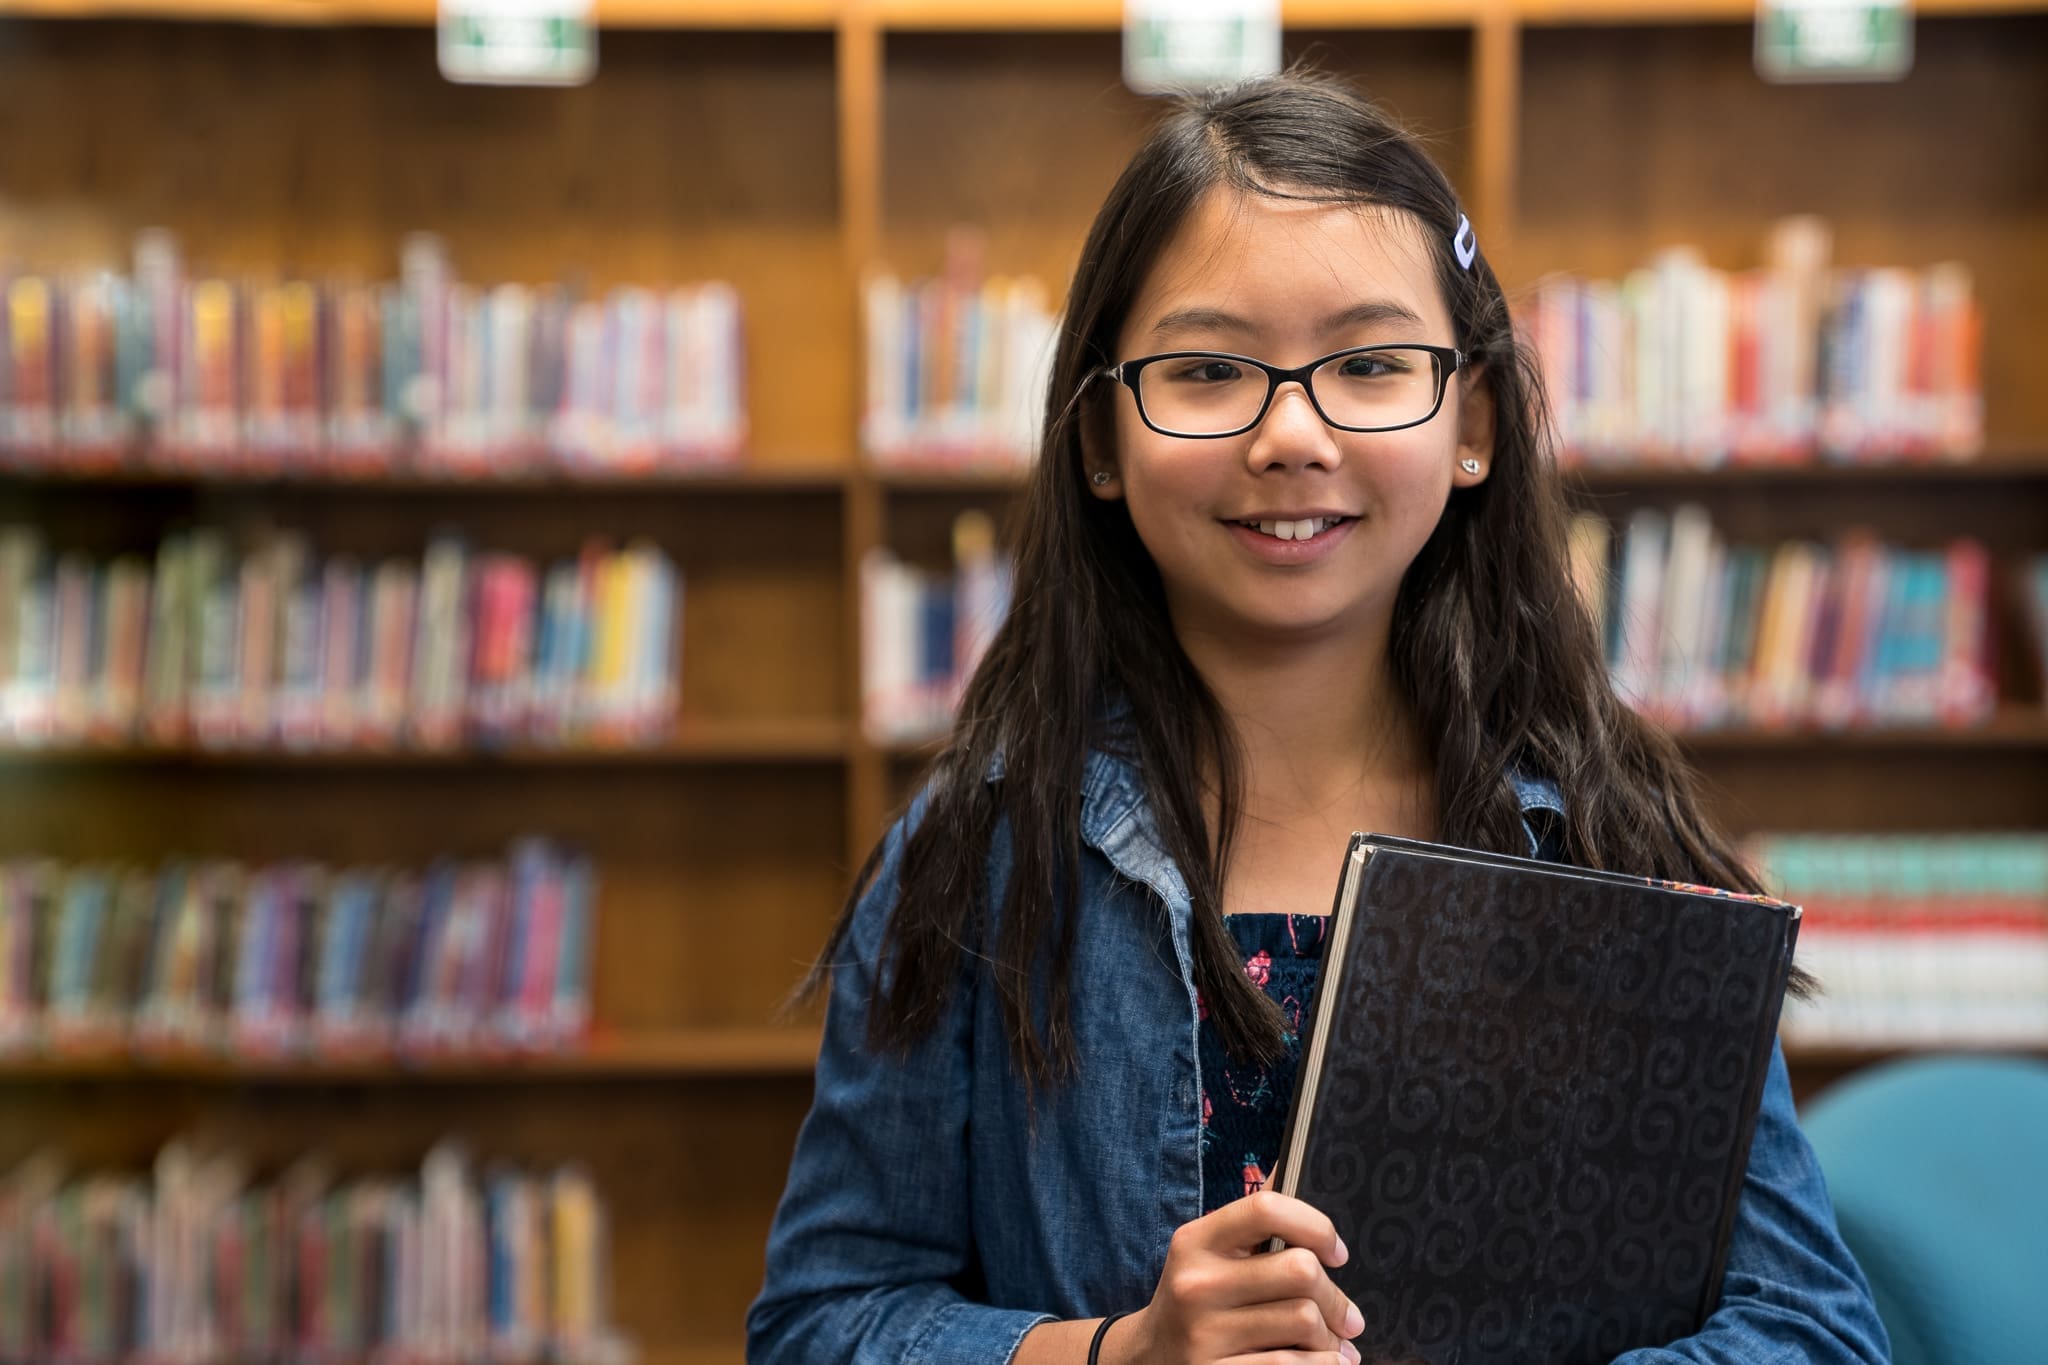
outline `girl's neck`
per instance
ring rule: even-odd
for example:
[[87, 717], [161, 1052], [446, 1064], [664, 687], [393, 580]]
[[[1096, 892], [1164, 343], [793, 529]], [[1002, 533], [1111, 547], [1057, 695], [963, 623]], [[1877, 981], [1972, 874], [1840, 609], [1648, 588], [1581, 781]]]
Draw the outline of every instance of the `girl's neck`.
[[1181, 631], [1182, 644], [1233, 726], [1242, 756], [1246, 815], [1257, 821], [1284, 824], [1345, 818], [1349, 808], [1429, 788], [1432, 764], [1412, 711], [1391, 678], [1384, 621], [1378, 629], [1276, 646], [1268, 640], [1250, 648], [1243, 642], [1192, 630]]

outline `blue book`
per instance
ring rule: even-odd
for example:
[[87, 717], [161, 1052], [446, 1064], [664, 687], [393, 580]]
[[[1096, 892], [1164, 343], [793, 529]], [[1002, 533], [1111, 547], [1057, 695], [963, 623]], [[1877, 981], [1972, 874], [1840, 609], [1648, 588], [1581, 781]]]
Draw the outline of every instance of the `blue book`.
[[955, 666], [954, 648], [955, 598], [951, 583], [943, 579], [929, 579], [920, 585], [919, 655], [916, 676], [922, 687], [943, 687], [952, 679]]

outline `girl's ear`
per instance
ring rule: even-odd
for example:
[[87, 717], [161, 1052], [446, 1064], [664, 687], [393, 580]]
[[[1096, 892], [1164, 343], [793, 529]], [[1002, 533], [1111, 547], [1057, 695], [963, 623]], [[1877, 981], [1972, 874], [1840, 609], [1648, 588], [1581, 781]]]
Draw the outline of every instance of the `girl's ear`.
[[1122, 498], [1122, 487], [1115, 449], [1113, 402], [1098, 400], [1084, 402], [1079, 425], [1083, 469], [1089, 493], [1105, 501], [1114, 501]]
[[1486, 367], [1482, 364], [1468, 367], [1457, 374], [1457, 421], [1458, 439], [1453, 476], [1453, 487], [1469, 487], [1484, 481], [1490, 471], [1495, 445], [1496, 411]]

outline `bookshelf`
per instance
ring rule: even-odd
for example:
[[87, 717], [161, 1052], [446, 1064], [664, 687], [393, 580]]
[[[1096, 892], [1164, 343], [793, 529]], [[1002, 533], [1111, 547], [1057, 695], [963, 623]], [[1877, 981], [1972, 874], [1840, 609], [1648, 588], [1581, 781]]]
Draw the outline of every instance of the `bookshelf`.
[[[732, 1365], [808, 1084], [816, 1020], [775, 1027], [768, 1012], [821, 942], [849, 873], [916, 775], [924, 750], [872, 743], [859, 729], [859, 561], [872, 545], [933, 558], [955, 511], [1005, 506], [1018, 480], [1004, 471], [876, 470], [857, 456], [861, 267], [930, 272], [953, 223], [984, 226], [991, 270], [1066, 280], [1090, 212], [1141, 134], [1151, 106], [1121, 89], [1113, 0], [599, 0], [600, 76], [569, 93], [455, 89], [438, 81], [422, 0], [0, 0], [0, 185], [0, 237], [37, 263], [123, 257], [137, 228], [164, 223], [209, 266], [390, 273], [404, 231], [437, 229], [466, 278], [542, 280], [577, 266], [588, 285], [725, 278], [745, 300], [751, 445], [742, 468], [656, 479], [199, 479], [162, 473], [0, 475], [0, 521], [32, 521], [93, 550], [145, 547], [169, 524], [273, 522], [356, 554], [415, 553], [436, 526], [459, 522], [475, 544], [554, 556], [592, 533], [653, 538], [686, 575], [680, 711], [674, 736], [648, 749], [296, 755], [79, 747], [0, 753], [0, 854], [159, 859], [180, 851], [412, 863], [541, 831], [590, 849], [602, 875], [593, 997], [601, 1032], [580, 1053], [514, 1061], [349, 1059], [294, 1065], [116, 1055], [1, 1062], [0, 1166], [47, 1142], [83, 1165], [141, 1166], [173, 1134], [199, 1131], [271, 1162], [323, 1144], [343, 1159], [403, 1169], [446, 1132], [513, 1159], [586, 1161], [613, 1205], [616, 1315], [651, 1365]], [[2048, 547], [2048, 351], [2034, 320], [2048, 312], [2048, 187], [2039, 151], [1982, 132], [2048, 122], [2048, 3], [1921, 0], [1915, 70], [1901, 86], [1762, 88], [1749, 77], [1750, 0], [1292, 0], [1287, 49], [1348, 73], [1431, 135], [1511, 287], [1559, 270], [1616, 276], [1671, 240], [1698, 243], [1722, 269], [1754, 264], [1765, 223], [1795, 209], [1824, 213], [1849, 264], [1968, 261], [1986, 307], [1987, 458], [1977, 463], [1697, 471], [1652, 467], [1580, 471], [1574, 496], [1605, 513], [1697, 499], [1734, 536], [1823, 534], [1850, 520], [1921, 540], [1972, 532], [2005, 557]], [[1701, 733], [1686, 743], [1735, 829], [1930, 830], [2048, 827], [2048, 727], [2039, 680], [2008, 654], [1996, 718], [1971, 731]], [[1792, 1059], [1801, 1093], [1887, 1053], [1836, 1048]]]

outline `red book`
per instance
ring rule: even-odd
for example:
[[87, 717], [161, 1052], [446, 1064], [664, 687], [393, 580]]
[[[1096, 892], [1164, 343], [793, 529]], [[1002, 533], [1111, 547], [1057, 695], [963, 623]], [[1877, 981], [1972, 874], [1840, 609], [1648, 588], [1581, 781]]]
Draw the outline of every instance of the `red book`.
[[1990, 564], [1988, 552], [1980, 542], [1962, 538], [1951, 545], [1947, 553], [1947, 597], [1943, 612], [1943, 642], [1936, 694], [1937, 717], [1944, 725], [1969, 725], [1986, 719], [1997, 704], [1991, 672], [1991, 641], [1989, 625]]

